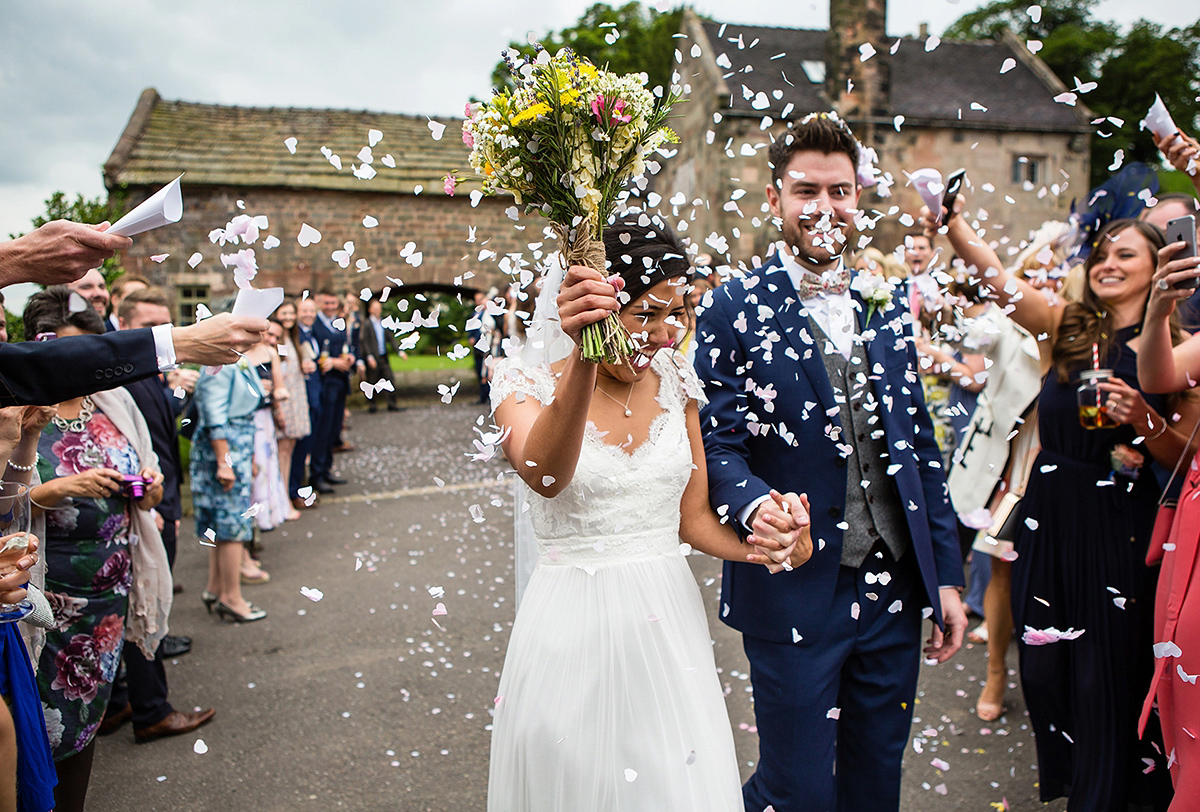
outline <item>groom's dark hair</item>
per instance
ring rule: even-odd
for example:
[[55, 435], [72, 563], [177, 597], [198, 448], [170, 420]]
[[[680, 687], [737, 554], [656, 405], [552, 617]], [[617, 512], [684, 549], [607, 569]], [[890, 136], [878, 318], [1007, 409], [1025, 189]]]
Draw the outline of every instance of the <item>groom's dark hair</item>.
[[661, 218], [641, 212], [630, 212], [618, 217], [604, 229], [603, 240], [610, 273], [620, 274], [625, 284], [621, 298], [622, 306], [638, 298], [648, 290], [664, 280], [682, 277], [690, 279], [691, 267], [683, 244], [670, 228]]
[[776, 189], [781, 189], [784, 174], [794, 154], [801, 151], [818, 151], [827, 155], [838, 153], [846, 154], [855, 170], [859, 162], [859, 144], [845, 122], [834, 113], [812, 113], [797, 122], [789, 123], [789, 128], [771, 143], [768, 153], [768, 161], [772, 174], [772, 182]]

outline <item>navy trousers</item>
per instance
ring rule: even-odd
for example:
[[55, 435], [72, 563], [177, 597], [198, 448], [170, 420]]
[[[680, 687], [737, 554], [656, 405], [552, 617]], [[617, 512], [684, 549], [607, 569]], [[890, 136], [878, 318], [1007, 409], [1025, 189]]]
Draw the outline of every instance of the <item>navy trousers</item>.
[[320, 416], [318, 425], [314, 427], [312, 441], [310, 471], [312, 480], [325, 479], [331, 473], [333, 449], [337, 444], [341, 432], [348, 386], [347, 377], [330, 374], [322, 378]]
[[[169, 690], [160, 646], [154, 658], [148, 660], [137, 645], [127, 642], [123, 647], [123, 657], [125, 668], [125, 681], [117, 680], [113, 686], [109, 706], [114, 712], [121, 709], [128, 702], [133, 712], [132, 721], [134, 727], [138, 729], [149, 727], [164, 719], [174, 710], [168, 699]], [[162, 533], [169, 560], [173, 564], [176, 548], [175, 521], [166, 520]]]
[[[776, 812], [888, 812], [899, 808], [901, 761], [909, 736], [921, 651], [922, 611], [925, 601], [915, 555], [910, 552], [897, 563], [881, 544], [878, 556], [874, 551], [859, 569], [841, 567], [832, 603], [819, 639], [803, 641], [803, 645], [773, 642], [744, 635], [744, 648], [750, 663], [760, 756], [756, 771], [742, 788], [746, 812], [762, 812], [770, 804]], [[888, 573], [887, 584], [879, 583], [879, 574]]]

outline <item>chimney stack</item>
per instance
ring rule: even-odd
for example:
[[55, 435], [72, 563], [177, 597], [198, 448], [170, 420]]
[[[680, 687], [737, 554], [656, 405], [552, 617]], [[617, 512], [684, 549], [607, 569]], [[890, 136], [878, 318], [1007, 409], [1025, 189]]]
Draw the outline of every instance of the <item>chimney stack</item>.
[[[883, 63], [888, 55], [885, 29], [887, 0], [830, 0], [830, 27], [826, 43], [826, 92], [838, 113], [849, 122], [862, 142], [869, 145], [873, 133], [872, 116], [883, 101], [881, 94]], [[868, 42], [875, 50], [875, 55], [862, 62], [860, 46]]]
[[919, 39], [924, 40], [928, 38], [929, 34], [928, 27], [928, 23], [922, 22], [919, 26]]

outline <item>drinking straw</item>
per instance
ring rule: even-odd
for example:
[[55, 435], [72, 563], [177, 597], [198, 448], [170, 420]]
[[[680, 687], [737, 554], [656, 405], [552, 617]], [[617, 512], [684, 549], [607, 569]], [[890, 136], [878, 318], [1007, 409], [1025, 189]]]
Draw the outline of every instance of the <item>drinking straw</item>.
[[1099, 367], [1098, 344], [1094, 342], [1092, 346], [1093, 369], [1098, 371]]

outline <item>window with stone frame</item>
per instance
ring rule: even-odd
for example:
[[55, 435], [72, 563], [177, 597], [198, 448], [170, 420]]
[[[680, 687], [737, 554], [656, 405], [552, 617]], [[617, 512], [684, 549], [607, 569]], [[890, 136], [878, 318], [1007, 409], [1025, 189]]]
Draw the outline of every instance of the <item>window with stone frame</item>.
[[209, 293], [209, 286], [198, 284], [185, 284], [177, 286], [177, 318], [176, 323], [181, 326], [193, 324], [196, 320], [196, 305], [203, 304], [208, 307]]

